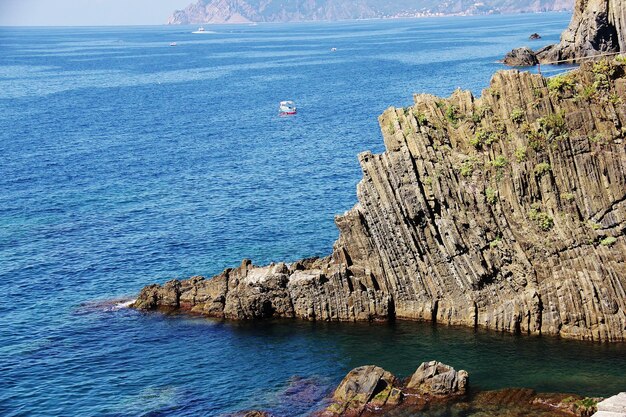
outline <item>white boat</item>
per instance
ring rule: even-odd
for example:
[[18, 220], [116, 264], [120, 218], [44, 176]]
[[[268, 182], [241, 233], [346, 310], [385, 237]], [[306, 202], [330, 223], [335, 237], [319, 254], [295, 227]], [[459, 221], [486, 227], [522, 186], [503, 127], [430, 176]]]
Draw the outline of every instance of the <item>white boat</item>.
[[294, 102], [289, 100], [290, 101], [281, 101], [279, 105], [279, 111], [281, 115], [293, 115], [297, 113], [297, 109], [295, 104]]
[[331, 52], [336, 52], [337, 50], [337, 48], [333, 47], [332, 49], [331, 47]]
[[177, 46], [177, 43], [176, 42], [172, 42], [171, 41], [170, 46], [173, 47]]
[[197, 30], [192, 32], [194, 34], [209, 34], [214, 32], [208, 31], [206, 31], [204, 27], [199, 27]]

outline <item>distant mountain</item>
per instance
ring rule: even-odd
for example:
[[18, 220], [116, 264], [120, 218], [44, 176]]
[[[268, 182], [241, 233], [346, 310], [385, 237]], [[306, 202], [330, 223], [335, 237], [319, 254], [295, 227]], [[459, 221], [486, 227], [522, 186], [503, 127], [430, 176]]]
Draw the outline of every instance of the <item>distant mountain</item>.
[[442, 0], [438, 1], [430, 0], [199, 0], [183, 10], [174, 11], [167, 24], [241, 23], [258, 22], [284, 22], [378, 18], [419, 17], [423, 16], [489, 14], [572, 10], [574, 0]]

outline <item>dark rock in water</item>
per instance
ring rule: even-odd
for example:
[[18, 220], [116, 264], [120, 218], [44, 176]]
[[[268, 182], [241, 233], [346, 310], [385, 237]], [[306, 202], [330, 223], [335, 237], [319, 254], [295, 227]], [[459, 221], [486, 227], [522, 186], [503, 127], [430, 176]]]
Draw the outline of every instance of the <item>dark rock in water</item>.
[[530, 41], [531, 40], [537, 40], [542, 38], [538, 33], [534, 33], [529, 36]]
[[287, 385], [277, 398], [277, 405], [271, 409], [280, 415], [287, 415], [296, 408], [299, 410], [311, 409], [324, 401], [329, 393], [328, 388], [328, 384], [316, 377], [305, 378], [294, 376], [289, 380]]
[[527, 66], [536, 66], [539, 62], [536, 55], [534, 51], [527, 47], [521, 47], [513, 50], [506, 55], [503, 61], [505, 65], [518, 67]]
[[459, 395], [465, 394], [468, 386], [468, 373], [463, 370], [457, 372], [454, 368], [436, 361], [426, 362], [421, 364], [411, 378], [406, 388], [415, 390], [423, 394], [427, 394], [440, 396]]

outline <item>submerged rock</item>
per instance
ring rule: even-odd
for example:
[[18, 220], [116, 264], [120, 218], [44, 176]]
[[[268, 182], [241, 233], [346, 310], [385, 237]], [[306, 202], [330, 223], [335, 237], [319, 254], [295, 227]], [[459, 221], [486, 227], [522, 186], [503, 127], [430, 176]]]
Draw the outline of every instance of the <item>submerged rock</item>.
[[536, 66], [539, 62], [535, 53], [530, 48], [526, 47], [521, 47], [513, 50], [506, 55], [503, 61], [504, 64], [510, 66], [522, 67], [525, 66]]
[[281, 317], [334, 321], [361, 321], [385, 319], [415, 319], [519, 333], [559, 335], [566, 338], [601, 341], [626, 341], [626, 146], [626, 66], [617, 60], [585, 65], [578, 71], [549, 81], [542, 76], [514, 71], [497, 72], [480, 99], [460, 89], [447, 99], [416, 94], [414, 106], [388, 109], [379, 119], [386, 151], [378, 156], [366, 151], [358, 156], [364, 176], [357, 188], [358, 205], [335, 219], [340, 232], [331, 257], [257, 267], [246, 259], [239, 268], [228, 269], [210, 280], [199, 277], [143, 288], [134, 307], [149, 310], [178, 310], [220, 318], [245, 319]]
[[530, 41], [531, 40], [537, 40], [542, 38], [538, 33], [534, 33], [529, 36]]
[[461, 395], [466, 393], [468, 382], [468, 373], [463, 370], [457, 372], [452, 367], [436, 361], [426, 362], [421, 364], [411, 378], [406, 388], [415, 390], [423, 394], [428, 394], [440, 396]]

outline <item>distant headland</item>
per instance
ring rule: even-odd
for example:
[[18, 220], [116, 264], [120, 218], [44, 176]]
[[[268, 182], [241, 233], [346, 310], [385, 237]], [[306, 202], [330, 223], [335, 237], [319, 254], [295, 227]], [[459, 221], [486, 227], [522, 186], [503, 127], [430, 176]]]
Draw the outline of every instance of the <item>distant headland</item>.
[[330, 21], [345, 20], [387, 18], [405, 18], [452, 15], [477, 15], [515, 13], [531, 13], [553, 11], [571, 11], [575, 0], [518, 0], [514, 1], [498, 0], [487, 0], [472, 2], [456, 0], [434, 3], [428, 0], [357, 0], [353, 1], [339, 0], [324, 1], [320, 0], [305, 1], [301, 0], [288, 2], [283, 0], [199, 0], [184, 9], [175, 11], [168, 19], [168, 24], [216, 24], [266, 22]]

